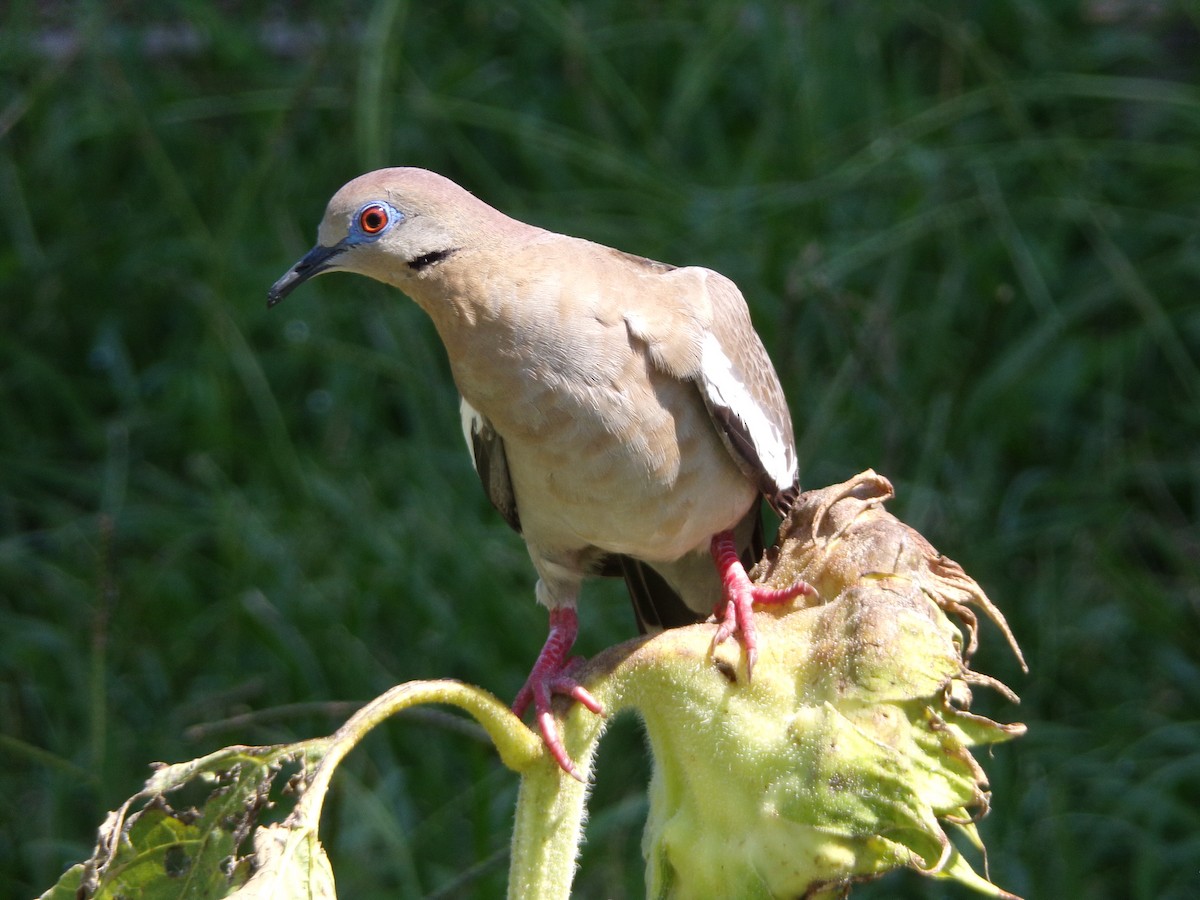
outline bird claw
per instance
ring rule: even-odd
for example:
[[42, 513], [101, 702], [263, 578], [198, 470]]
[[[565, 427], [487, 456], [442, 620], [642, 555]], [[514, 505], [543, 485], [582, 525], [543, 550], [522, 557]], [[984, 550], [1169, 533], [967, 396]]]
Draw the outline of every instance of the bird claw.
[[738, 557], [732, 532], [714, 534], [711, 545], [711, 552], [722, 579], [724, 598], [714, 612], [718, 626], [712, 641], [713, 650], [726, 640], [740, 633], [746, 656], [747, 680], [751, 678], [754, 664], [757, 658], [757, 631], [753, 616], [753, 604], [772, 605], [783, 603], [802, 595], [816, 596], [816, 589], [802, 580], [786, 588], [776, 589], [751, 582], [744, 566]]
[[535, 711], [535, 719], [547, 750], [565, 772], [581, 782], [585, 780], [567, 752], [551, 709], [552, 699], [555, 694], [566, 696], [579, 703], [596, 715], [604, 716], [603, 707], [587, 689], [575, 679], [574, 674], [583, 662], [582, 657], [566, 658], [577, 633], [577, 617], [573, 608], [560, 608], [550, 612], [550, 631], [545, 644], [527, 680], [514, 701], [511, 709], [519, 717], [533, 704]]
[[596, 715], [604, 716], [603, 708], [590, 692], [570, 676], [570, 671], [577, 668], [582, 659], [577, 658], [570, 661], [563, 671], [539, 681], [532, 690], [536, 721], [547, 750], [563, 770], [577, 780], [583, 782], [584, 778], [570, 757], [562, 740], [556, 720], [551, 708], [553, 694], [558, 694], [566, 696], [579, 703]]

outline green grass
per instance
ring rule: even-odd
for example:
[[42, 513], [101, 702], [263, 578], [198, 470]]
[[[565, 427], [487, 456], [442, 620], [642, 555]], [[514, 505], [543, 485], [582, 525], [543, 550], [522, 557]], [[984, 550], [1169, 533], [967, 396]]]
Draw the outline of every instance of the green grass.
[[[85, 855], [103, 813], [139, 787], [150, 761], [188, 759], [227, 743], [280, 741], [330, 731], [338, 716], [312, 711], [221, 729], [226, 716], [313, 701], [363, 700], [407, 678], [458, 676], [511, 696], [545, 636], [524, 547], [487, 506], [461, 446], [453, 387], [433, 329], [400, 294], [350, 276], [322, 279], [268, 314], [264, 290], [310, 245], [326, 198], [347, 178], [381, 164], [419, 164], [442, 171], [515, 216], [671, 262], [708, 264], [737, 280], [748, 298], [790, 397], [809, 487], [873, 466], [897, 483], [897, 511], [976, 577], [1010, 618], [1033, 669], [1023, 678], [993, 633], [977, 661], [1022, 693], [1020, 709], [980, 695], [982, 710], [1030, 724], [1030, 736], [984, 759], [996, 796], [984, 829], [994, 881], [1028, 897], [1184, 898], [1200, 891], [1200, 167], [1200, 7], [1086, 3], [517, 3], [320, 5], [272, 19], [188, 0], [145, 9], [14, 0], [0, 19], [0, 802], [0, 885], [14, 896], [35, 895]], [[344, 896], [496, 896], [501, 890], [515, 783], [483, 745], [427, 724], [398, 721], [351, 758], [335, 786], [324, 834]], [[604, 746], [577, 896], [637, 895], [646, 764], [635, 724], [620, 722]], [[624, 638], [634, 627], [615, 584], [585, 596], [583, 653]], [[855, 896], [964, 896], [913, 876], [896, 876]]]

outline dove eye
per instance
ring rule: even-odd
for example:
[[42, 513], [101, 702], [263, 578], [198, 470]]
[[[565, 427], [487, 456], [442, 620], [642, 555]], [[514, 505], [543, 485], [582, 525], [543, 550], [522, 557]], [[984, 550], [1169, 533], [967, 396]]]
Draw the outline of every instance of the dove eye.
[[371, 204], [366, 206], [359, 212], [357, 221], [360, 229], [367, 235], [376, 235], [383, 231], [389, 223], [390, 219], [389, 210], [381, 204]]

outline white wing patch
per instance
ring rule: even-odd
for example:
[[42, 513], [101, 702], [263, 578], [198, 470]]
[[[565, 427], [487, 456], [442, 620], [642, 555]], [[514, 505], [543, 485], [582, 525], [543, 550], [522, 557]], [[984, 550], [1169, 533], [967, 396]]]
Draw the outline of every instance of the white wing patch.
[[716, 337], [710, 332], [705, 337], [702, 347], [700, 381], [707, 402], [720, 426], [727, 429], [726, 440], [740, 462], [753, 466], [760, 466], [767, 477], [782, 491], [796, 481], [798, 465], [792, 448], [779, 429], [770, 419], [744, 383]]
[[510, 526], [516, 531], [521, 532], [520, 520], [503, 442], [489, 421], [465, 399], [460, 400], [460, 418], [464, 436], [474, 467], [489, 500]]
[[478, 471], [478, 464], [475, 451], [475, 437], [483, 431], [485, 419], [465, 398], [460, 398], [460, 420], [465, 441], [471, 457], [473, 467]]

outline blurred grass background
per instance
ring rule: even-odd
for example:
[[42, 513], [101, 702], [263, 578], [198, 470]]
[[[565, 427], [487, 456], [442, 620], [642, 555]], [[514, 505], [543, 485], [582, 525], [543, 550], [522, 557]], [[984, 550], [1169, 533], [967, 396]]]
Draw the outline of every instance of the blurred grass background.
[[[346, 712], [328, 702], [366, 699], [405, 679], [454, 676], [512, 696], [540, 648], [545, 626], [522, 543], [487, 506], [461, 444], [454, 391], [433, 329], [401, 294], [350, 276], [323, 278], [268, 314], [264, 290], [311, 244], [326, 198], [349, 177], [384, 164], [419, 164], [445, 173], [514, 216], [663, 260], [712, 266], [741, 284], [789, 394], [810, 488], [873, 466], [897, 483], [896, 511], [974, 574], [1010, 618], [1033, 669], [1023, 678], [993, 631], [976, 661], [1024, 696], [1019, 709], [980, 695], [982, 712], [1030, 724], [1030, 736], [984, 759], [996, 796], [984, 829], [994, 881], [1026, 897], [1179, 898], [1200, 895], [1200, 72], [1200, 7], [1195, 3], [1077, 0], [968, 2], [516, 2], [244, 4], [182, 0], [157, 4], [8, 0], [0, 30], [0, 895], [35, 896], [89, 849], [103, 814], [139, 787], [152, 760], [187, 760], [228, 743], [268, 743], [329, 732]], [[486, 747], [427, 723], [396, 721], [350, 758], [335, 786], [323, 830], [343, 896], [500, 896], [515, 782]], [[638, 896], [646, 763], [636, 723], [621, 721], [604, 742], [577, 896]], [[584, 654], [633, 634], [619, 585], [595, 585], [584, 598]], [[899, 874], [855, 896], [961, 897], [966, 891]]]

